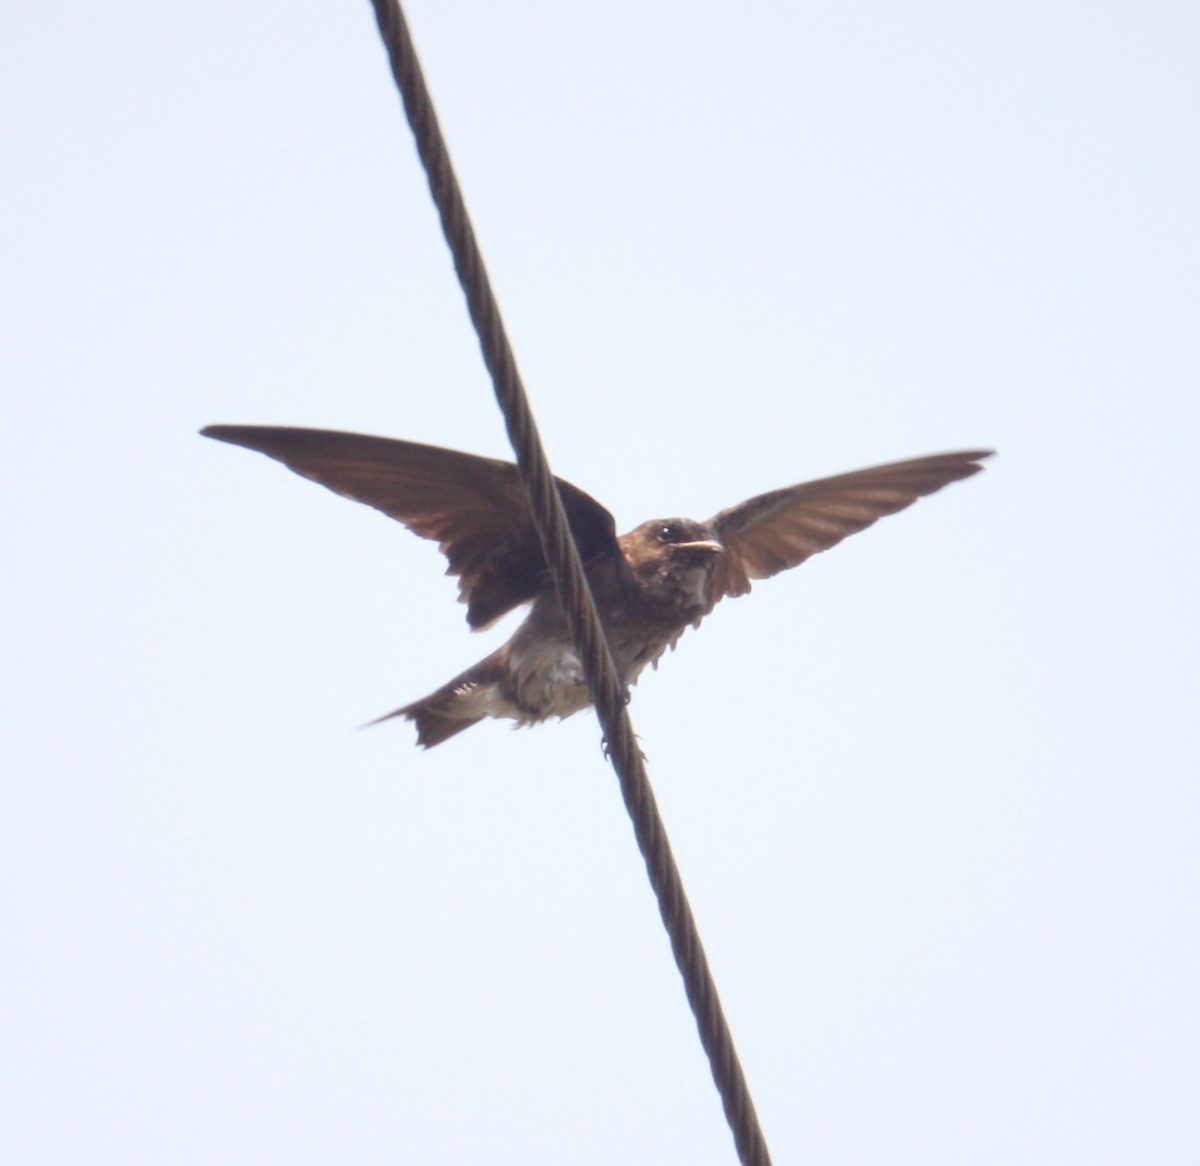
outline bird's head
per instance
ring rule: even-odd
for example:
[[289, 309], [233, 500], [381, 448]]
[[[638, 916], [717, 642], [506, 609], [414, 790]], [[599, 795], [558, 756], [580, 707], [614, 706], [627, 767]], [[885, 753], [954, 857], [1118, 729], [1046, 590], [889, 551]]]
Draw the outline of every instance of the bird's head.
[[708, 524], [681, 518], [650, 520], [618, 539], [622, 553], [635, 576], [652, 599], [677, 606], [689, 620], [710, 607], [709, 584], [715, 564], [725, 550]]

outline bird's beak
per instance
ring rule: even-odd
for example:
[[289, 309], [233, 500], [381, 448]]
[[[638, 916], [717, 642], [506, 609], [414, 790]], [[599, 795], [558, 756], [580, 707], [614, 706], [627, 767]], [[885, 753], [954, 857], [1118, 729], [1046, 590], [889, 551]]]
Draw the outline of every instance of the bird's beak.
[[674, 549], [681, 550], [688, 550], [719, 555], [724, 554], [724, 548], [720, 542], [710, 539], [687, 542], [674, 544]]

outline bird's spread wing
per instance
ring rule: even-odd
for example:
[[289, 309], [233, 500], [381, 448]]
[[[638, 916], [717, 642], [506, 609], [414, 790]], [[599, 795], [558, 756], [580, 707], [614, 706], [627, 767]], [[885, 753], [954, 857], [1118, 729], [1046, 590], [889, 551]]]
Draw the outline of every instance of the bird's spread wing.
[[890, 464], [789, 487], [759, 496], [725, 510], [710, 520], [726, 553], [720, 557], [712, 582], [711, 603], [727, 596], [741, 596], [751, 590], [750, 580], [767, 578], [796, 565], [869, 526], [882, 516], [893, 514], [952, 482], [973, 475], [983, 468], [977, 463], [991, 451], [972, 451], [931, 456]]
[[[203, 435], [259, 451], [287, 465], [290, 469], [344, 496], [376, 508], [423, 537], [437, 541], [449, 561], [448, 573], [459, 576], [461, 600], [467, 604], [469, 626], [479, 629], [533, 597], [545, 585], [547, 569], [515, 464], [435, 447], [359, 434], [298, 428], [215, 425], [202, 430]], [[557, 478], [561, 498], [584, 564], [618, 552], [613, 517], [600, 503], [569, 483]]]

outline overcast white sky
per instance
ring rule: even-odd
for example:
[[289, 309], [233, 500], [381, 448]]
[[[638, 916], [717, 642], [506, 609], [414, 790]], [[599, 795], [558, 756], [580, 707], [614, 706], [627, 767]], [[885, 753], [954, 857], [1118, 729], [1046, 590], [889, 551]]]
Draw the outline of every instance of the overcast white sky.
[[[1200, 11], [1194, 4], [494, 3], [412, 0], [409, 14], [555, 470], [608, 504], [623, 529], [660, 513], [704, 516], [762, 490], [902, 457], [981, 445], [1001, 450], [988, 470], [723, 607], [639, 685], [631, 709], [776, 1163], [1186, 1164], [1200, 1161], [1197, 433], [1200, 272]], [[0, 16], [0, 466], [5, 498], [0, 961], [0, 1160], [24, 1164], [733, 1163], [734, 1153], [620, 799], [590, 715], [527, 732], [487, 723], [426, 754], [407, 723], [354, 727], [435, 687], [498, 643], [512, 625], [472, 638], [435, 547], [257, 456], [196, 437], [206, 422], [278, 423], [356, 429], [506, 457], [507, 445], [366, 2], [181, 5], [9, 5]]]

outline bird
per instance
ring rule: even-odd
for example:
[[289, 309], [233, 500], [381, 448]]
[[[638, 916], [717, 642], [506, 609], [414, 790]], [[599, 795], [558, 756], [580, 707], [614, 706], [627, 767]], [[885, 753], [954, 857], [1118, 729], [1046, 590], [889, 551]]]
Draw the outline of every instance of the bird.
[[[528, 615], [506, 643], [427, 696], [379, 717], [373, 724], [400, 716], [416, 724], [418, 745], [431, 749], [487, 717], [511, 719], [519, 726], [572, 715], [591, 705], [585, 672], [572, 641], [538, 539], [525, 491], [513, 463], [418, 443], [355, 433], [293, 427], [214, 425], [200, 430], [203, 436], [260, 452], [340, 495], [375, 508], [422, 537], [437, 542], [458, 585], [470, 629], [483, 629], [519, 606], [530, 605]], [[790, 486], [753, 497], [702, 522], [680, 517], [652, 519], [619, 536], [613, 515], [593, 497], [564, 479], [555, 480], [622, 684], [629, 686], [691, 627], [697, 627], [722, 598], [748, 594], [752, 581], [772, 577], [951, 483], [978, 473], [990, 449], [925, 456]]]

